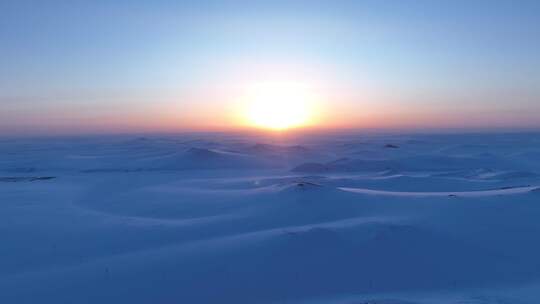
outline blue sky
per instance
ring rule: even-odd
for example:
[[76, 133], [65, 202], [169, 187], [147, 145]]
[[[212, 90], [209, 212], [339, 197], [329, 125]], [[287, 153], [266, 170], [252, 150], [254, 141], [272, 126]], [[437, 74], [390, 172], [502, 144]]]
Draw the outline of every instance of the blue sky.
[[327, 117], [321, 120], [323, 126], [337, 127], [336, 121], [346, 121], [348, 127], [482, 127], [540, 127], [540, 1], [45, 1], [3, 1], [0, 6], [0, 132], [168, 131], [192, 129], [220, 129], [234, 124], [227, 114], [240, 86], [252, 80], [282, 79], [315, 83], [324, 97]]

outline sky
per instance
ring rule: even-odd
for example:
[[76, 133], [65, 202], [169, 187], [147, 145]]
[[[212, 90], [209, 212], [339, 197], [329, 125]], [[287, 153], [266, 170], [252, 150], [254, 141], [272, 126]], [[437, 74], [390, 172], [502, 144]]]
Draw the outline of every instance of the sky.
[[316, 105], [310, 127], [328, 129], [351, 128], [395, 128], [402, 129], [431, 128], [540, 128], [540, 1], [421, 1], [255, 1], [126, 1], [48, 1], [2, 0], [0, 4], [0, 134], [104, 132], [168, 132], [198, 130], [217, 131], [249, 127], [240, 116], [248, 88], [261, 83], [293, 83], [308, 87]]

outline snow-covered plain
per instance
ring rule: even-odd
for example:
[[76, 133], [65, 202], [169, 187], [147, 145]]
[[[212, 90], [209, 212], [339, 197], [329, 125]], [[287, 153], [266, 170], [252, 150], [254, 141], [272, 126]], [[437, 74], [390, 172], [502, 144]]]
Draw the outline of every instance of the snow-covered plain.
[[190, 134], [178, 135], [33, 138], [5, 138], [0, 141], [0, 303], [435, 303], [540, 303], [540, 134], [504, 134], [406, 135], [344, 134], [273, 137], [232, 134]]

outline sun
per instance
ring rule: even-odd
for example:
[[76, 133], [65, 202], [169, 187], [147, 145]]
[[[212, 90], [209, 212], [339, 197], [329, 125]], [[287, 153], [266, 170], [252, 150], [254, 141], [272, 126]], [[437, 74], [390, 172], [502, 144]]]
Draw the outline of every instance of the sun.
[[314, 113], [315, 97], [308, 87], [304, 85], [293, 83], [262, 83], [252, 87], [246, 97], [245, 104], [245, 117], [250, 125], [262, 128], [276, 130], [282, 130], [305, 126], [311, 122]]

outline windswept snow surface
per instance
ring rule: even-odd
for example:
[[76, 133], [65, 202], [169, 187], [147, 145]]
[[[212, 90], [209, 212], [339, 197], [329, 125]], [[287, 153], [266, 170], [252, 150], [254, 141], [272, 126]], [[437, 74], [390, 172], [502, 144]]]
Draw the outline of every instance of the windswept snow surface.
[[137, 137], [133, 136], [33, 138], [3, 138], [0, 145], [0, 303], [369, 303], [390, 304], [425, 303], [540, 303], [540, 134], [510, 134], [396, 135], [344, 134], [308, 135], [291, 138], [230, 134], [193, 134]]

